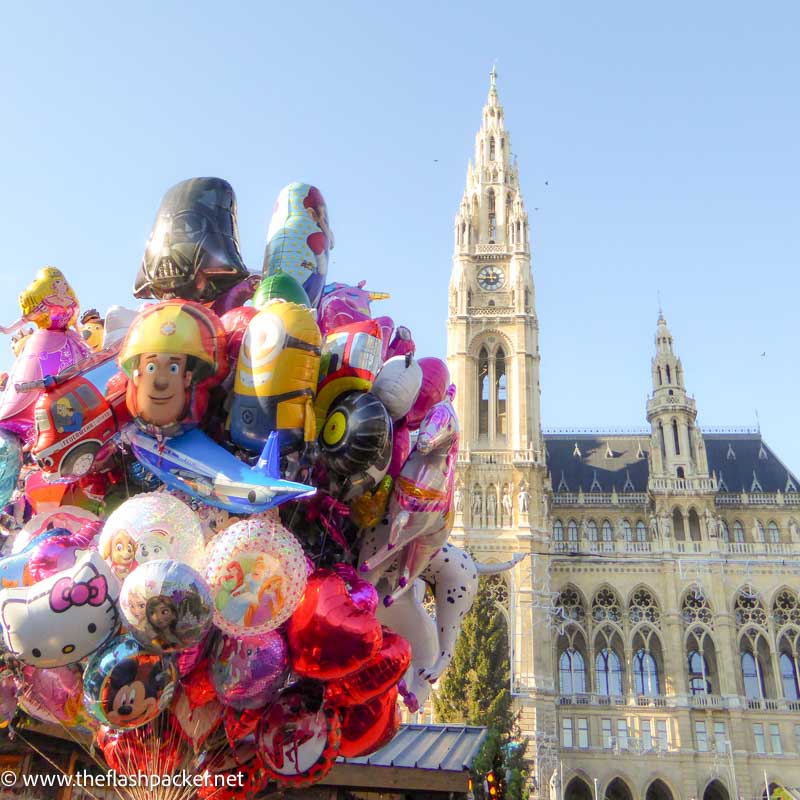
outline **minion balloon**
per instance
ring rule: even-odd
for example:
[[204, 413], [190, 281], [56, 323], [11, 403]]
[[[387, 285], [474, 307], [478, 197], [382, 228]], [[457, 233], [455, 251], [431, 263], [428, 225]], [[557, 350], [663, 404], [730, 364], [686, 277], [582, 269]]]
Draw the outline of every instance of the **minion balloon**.
[[316, 437], [314, 402], [320, 363], [321, 335], [313, 314], [307, 307], [294, 303], [275, 300], [260, 310], [249, 323], [241, 345], [233, 389], [233, 400], [228, 421], [231, 440], [240, 447], [260, 453], [270, 433], [276, 430], [282, 454], [301, 450]]

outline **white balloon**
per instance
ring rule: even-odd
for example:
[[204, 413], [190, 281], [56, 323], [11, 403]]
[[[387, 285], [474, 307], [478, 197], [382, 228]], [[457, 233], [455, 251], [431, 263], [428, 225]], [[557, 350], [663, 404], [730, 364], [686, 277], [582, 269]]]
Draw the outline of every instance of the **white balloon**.
[[409, 356], [395, 356], [386, 361], [377, 376], [371, 390], [382, 402], [393, 420], [401, 419], [410, 411], [416, 399], [422, 385], [423, 373], [418, 363]]

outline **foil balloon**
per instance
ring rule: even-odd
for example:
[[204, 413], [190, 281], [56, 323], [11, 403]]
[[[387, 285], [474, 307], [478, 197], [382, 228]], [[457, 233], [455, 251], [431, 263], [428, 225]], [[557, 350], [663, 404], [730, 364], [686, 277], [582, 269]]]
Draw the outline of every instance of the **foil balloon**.
[[329, 473], [334, 473], [336, 486], [335, 494], [346, 499], [350, 499], [377, 485], [387, 472], [392, 457], [392, 423], [385, 407], [372, 392], [348, 392], [337, 399], [331, 406], [318, 440], [320, 457]]
[[162, 437], [176, 436], [188, 428], [197, 424], [204, 415], [207, 407], [209, 389], [222, 381], [228, 370], [225, 329], [217, 316], [201, 304], [178, 300], [172, 300], [148, 306], [137, 316], [122, 343], [118, 359], [119, 366], [130, 379], [127, 385], [126, 404], [135, 422], [147, 432]]
[[363, 704], [380, 695], [384, 695], [402, 679], [411, 662], [411, 647], [408, 641], [389, 628], [383, 627], [383, 635], [381, 649], [375, 657], [357, 671], [339, 679], [328, 682], [325, 688], [326, 702], [340, 706], [349, 706]]
[[179, 725], [184, 736], [189, 740], [196, 751], [200, 748], [219, 724], [223, 713], [223, 706], [215, 697], [203, 705], [193, 705], [185, 690], [179, 689], [176, 699], [171, 709], [172, 713]]
[[307, 573], [303, 549], [294, 536], [281, 525], [274, 514], [266, 518], [250, 518], [234, 524], [215, 537], [209, 545], [205, 573], [215, 605], [214, 624], [227, 633], [241, 636], [265, 633], [278, 627], [291, 616], [304, 593]]
[[241, 345], [233, 388], [233, 398], [228, 423], [231, 441], [249, 450], [261, 451], [271, 431], [277, 431], [281, 453], [301, 450], [316, 437], [314, 402], [319, 372], [321, 337], [313, 314], [306, 306], [275, 300], [257, 313], [249, 323]]
[[11, 499], [16, 488], [22, 465], [22, 447], [18, 438], [0, 427], [0, 507], [5, 506]]
[[367, 491], [359, 497], [353, 499], [350, 503], [350, 518], [357, 527], [361, 529], [375, 527], [384, 518], [393, 484], [392, 478], [388, 475], [381, 480], [373, 491]]
[[6, 647], [17, 659], [29, 665], [42, 668], [57, 667], [76, 662], [96, 651], [116, 632], [118, 625], [117, 601], [119, 588], [116, 578], [99, 554], [92, 552], [80, 559], [71, 570], [58, 573], [30, 587], [0, 590], [0, 622]]
[[386, 355], [384, 360], [399, 356], [404, 356], [415, 353], [416, 348], [411, 331], [406, 326], [397, 326], [387, 349]]
[[[339, 283], [326, 285], [319, 303], [318, 314], [320, 329], [324, 335], [337, 328], [356, 322], [372, 320], [370, 301], [388, 299], [390, 295], [384, 292], [375, 292], [364, 289], [366, 282], [362, 280], [355, 286]], [[385, 337], [388, 345], [389, 337]]]
[[221, 387], [227, 392], [231, 391], [236, 372], [241, 344], [248, 325], [257, 312], [255, 308], [248, 306], [242, 306], [230, 310], [219, 318], [226, 333], [227, 349], [229, 372]]
[[37, 514], [28, 521], [18, 533], [13, 544], [12, 553], [18, 553], [28, 545], [35, 538], [46, 531], [58, 528], [64, 529], [72, 533], [78, 533], [87, 523], [99, 521], [99, 517], [91, 512], [80, 507], [66, 505], [53, 510], [47, 511]]
[[17, 700], [20, 690], [20, 680], [11, 669], [0, 670], [0, 729], [7, 727], [10, 722], [14, 717], [17, 709]]
[[56, 535], [41, 537], [24, 552], [28, 553], [28, 571], [34, 583], [45, 579], [56, 573], [72, 568], [79, 559], [88, 552], [96, 549], [98, 539], [102, 524], [99, 520], [85, 524], [76, 534], [64, 529], [53, 529]]
[[331, 404], [341, 395], [351, 390], [369, 391], [382, 364], [382, 336], [379, 324], [374, 321], [366, 321], [341, 327], [328, 333], [324, 342], [320, 364], [319, 380], [315, 407], [319, 431], [324, 424]]
[[401, 723], [401, 714], [397, 703], [398, 693], [397, 686], [392, 688], [361, 705], [348, 706], [342, 710], [342, 734], [339, 755], [345, 758], [355, 758], [374, 753], [392, 740], [399, 730]]
[[255, 636], [234, 637], [223, 633], [218, 639], [212, 654], [210, 665], [212, 680], [220, 702], [236, 710], [263, 708], [274, 700], [289, 675], [289, 664], [288, 647], [284, 637], [280, 632], [274, 630]]
[[382, 645], [382, 628], [372, 611], [359, 607], [348, 589], [348, 583], [334, 571], [322, 569], [315, 572], [309, 577], [306, 590], [288, 625], [288, 637], [293, 669], [296, 673], [305, 677], [327, 680], [343, 677], [361, 668], [377, 655]]
[[153, 560], [168, 558], [178, 560], [194, 568], [199, 568], [203, 559], [205, 543], [201, 524], [196, 514], [178, 499], [161, 491], [137, 495], [124, 502], [109, 516], [99, 540], [98, 549], [119, 579], [123, 580], [140, 564]]
[[257, 735], [258, 751], [267, 774], [281, 786], [304, 787], [319, 781], [330, 771], [338, 754], [341, 740], [341, 722], [337, 710], [324, 706], [322, 686], [315, 682], [300, 682], [284, 690], [263, 716]]
[[388, 476], [395, 480], [399, 475], [408, 458], [411, 449], [410, 430], [404, 420], [394, 425], [393, 431], [392, 456], [387, 472]]
[[246, 278], [249, 273], [242, 260], [239, 243], [236, 198], [231, 185], [220, 178], [206, 177], [185, 180], [170, 188], [163, 198], [134, 285], [134, 295], [141, 298], [152, 297], [160, 299], [180, 298], [203, 302], [211, 301]]
[[186, 754], [185, 738], [179, 725], [175, 724], [172, 718], [168, 717], [169, 721], [162, 725], [154, 723], [136, 728], [121, 729], [107, 725], [99, 726], [96, 736], [96, 743], [109, 767], [120, 775], [140, 776], [145, 775], [168, 775], [178, 770]]
[[22, 314], [22, 318], [8, 328], [0, 328], [0, 332], [8, 333], [28, 322], [34, 323], [39, 329], [64, 331], [76, 324], [79, 308], [77, 297], [61, 271], [54, 267], [48, 266], [42, 268], [28, 287], [19, 294], [19, 303]]
[[422, 369], [410, 354], [406, 356], [398, 356], [388, 359], [381, 368], [371, 390], [385, 406], [392, 420], [398, 420], [406, 416], [412, 408], [422, 386], [423, 374]]
[[33, 585], [36, 581], [31, 572], [29, 564], [32, 554], [49, 540], [65, 532], [60, 529], [50, 529], [39, 535], [18, 553], [13, 553], [0, 560], [0, 588], [6, 589]]
[[266, 278], [280, 271], [293, 277], [301, 284], [312, 306], [316, 306], [320, 299], [327, 275], [329, 251], [335, 244], [329, 220], [326, 203], [319, 189], [306, 183], [294, 182], [283, 188], [277, 199], [269, 226], [262, 274]]
[[447, 365], [440, 358], [427, 357], [419, 359], [418, 364], [422, 371], [422, 383], [416, 399], [406, 418], [406, 422], [411, 430], [416, 430], [429, 410], [436, 404], [443, 400], [450, 381]]
[[291, 275], [280, 270], [277, 270], [262, 280], [253, 297], [253, 305], [259, 310], [272, 300], [279, 299], [304, 306], [311, 307], [311, 303], [303, 286]]
[[84, 703], [91, 716], [101, 723], [124, 729], [140, 727], [151, 721], [171, 703], [176, 686], [177, 672], [172, 662], [164, 657], [148, 652], [133, 636], [124, 636], [111, 642], [92, 657], [86, 667], [84, 675]]
[[31, 716], [41, 721], [63, 725], [67, 727], [90, 727], [94, 724], [84, 708], [82, 700], [83, 687], [82, 672], [78, 667], [70, 666], [42, 669], [27, 666], [22, 669], [23, 680], [19, 703], [22, 709]]
[[97, 310], [93, 308], [81, 314], [78, 326], [78, 330], [86, 343], [93, 352], [98, 352], [103, 349], [104, 329], [104, 321]]
[[244, 306], [247, 302], [251, 300], [261, 280], [260, 275], [250, 274], [249, 276], [221, 294], [211, 305], [211, 309], [218, 315], [222, 315], [236, 308]]
[[173, 652], [183, 650], [199, 643], [210, 627], [213, 611], [213, 604], [208, 586], [204, 578], [190, 566], [171, 559], [157, 559], [142, 564], [125, 578], [122, 587], [119, 604], [127, 629], [145, 646], [157, 652]]

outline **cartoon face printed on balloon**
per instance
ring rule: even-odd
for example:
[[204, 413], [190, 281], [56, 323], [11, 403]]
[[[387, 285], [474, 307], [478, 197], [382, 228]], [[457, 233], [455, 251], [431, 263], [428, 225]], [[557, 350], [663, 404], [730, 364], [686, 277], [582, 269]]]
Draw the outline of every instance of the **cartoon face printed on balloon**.
[[0, 617], [6, 648], [21, 661], [34, 667], [55, 667], [77, 662], [102, 646], [117, 630], [119, 620], [116, 603], [119, 592], [118, 580], [98, 553], [92, 552], [78, 561], [73, 569], [59, 573], [30, 587], [0, 591]]
[[185, 180], [172, 187], [164, 196], [134, 285], [134, 296], [141, 298], [154, 297], [160, 299], [180, 298], [204, 302], [212, 301], [247, 277], [249, 273], [242, 260], [239, 243], [236, 200], [232, 187], [223, 179], [210, 177]]
[[129, 631], [143, 644], [153, 650], [168, 652], [183, 650], [200, 642], [211, 625], [213, 605], [207, 584], [203, 577], [189, 566], [170, 559], [159, 559], [142, 564], [124, 581], [120, 597], [120, 607]]
[[99, 722], [123, 729], [140, 727], [155, 718], [171, 702], [177, 679], [177, 672], [172, 662], [158, 655], [146, 652], [133, 637], [127, 636], [116, 640], [94, 655], [87, 665], [84, 675], [84, 703], [90, 714]]
[[126, 396], [126, 404], [135, 421], [148, 431], [167, 436], [177, 435], [187, 427], [197, 423], [205, 412], [208, 389], [219, 382], [227, 372], [227, 357], [224, 328], [214, 313], [199, 304], [179, 301], [170, 301], [146, 307], [133, 323], [120, 349], [119, 365], [130, 379]]
[[217, 536], [210, 544], [205, 573], [215, 605], [214, 624], [225, 632], [236, 635], [256, 635], [276, 628], [290, 616], [303, 594], [307, 574], [305, 558], [301, 544], [273, 517], [266, 519], [251, 518], [234, 524]]
[[140, 565], [156, 559], [168, 558], [178, 560], [197, 569], [203, 561], [204, 543], [203, 528], [197, 515], [185, 504], [175, 497], [162, 492], [151, 492], [137, 495], [125, 501], [110, 515], [99, 538], [98, 547], [100, 553], [120, 580], [124, 579]]
[[102, 350], [104, 337], [104, 321], [97, 310], [93, 308], [83, 313], [80, 318], [78, 327], [82, 337], [92, 350], [95, 352]]
[[325, 201], [319, 188], [300, 182], [290, 184], [282, 189], [277, 199], [268, 230], [263, 269], [264, 276], [272, 275], [279, 270], [292, 276], [302, 285], [312, 305], [316, 307], [324, 287], [328, 264], [329, 250], [333, 249], [334, 241]]

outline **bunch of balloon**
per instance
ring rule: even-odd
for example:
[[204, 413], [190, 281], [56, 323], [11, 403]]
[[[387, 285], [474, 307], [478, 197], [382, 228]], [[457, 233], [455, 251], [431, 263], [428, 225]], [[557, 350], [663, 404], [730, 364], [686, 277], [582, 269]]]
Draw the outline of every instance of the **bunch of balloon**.
[[437, 358], [416, 359], [412, 333], [386, 316], [373, 317], [371, 304], [390, 295], [326, 280], [334, 239], [327, 205], [319, 188], [298, 181], [280, 191], [269, 226], [262, 273], [249, 272], [240, 253], [235, 192], [225, 180], [195, 177], [169, 189], [162, 200], [134, 284], [134, 295], [146, 304], [80, 312], [75, 294], [59, 270], [46, 266], [20, 297], [21, 318], [4, 332], [34, 328], [14, 345], [18, 352], [0, 401], [0, 525], [6, 540], [0, 564], [0, 627], [5, 655], [0, 677], [0, 714], [24, 737], [26, 725], [58, 725], [95, 743], [91, 752], [120, 774], [188, 769], [200, 774], [241, 777], [240, 787], [216, 788], [214, 798], [244, 798], [272, 783], [280, 787], [308, 786], [324, 777], [338, 756], [365, 756], [387, 743], [399, 729], [401, 708], [417, 709], [411, 677], [431, 673], [424, 646], [415, 654], [399, 629], [411, 630], [420, 607], [412, 589], [449, 535], [458, 431], [446, 364]]

